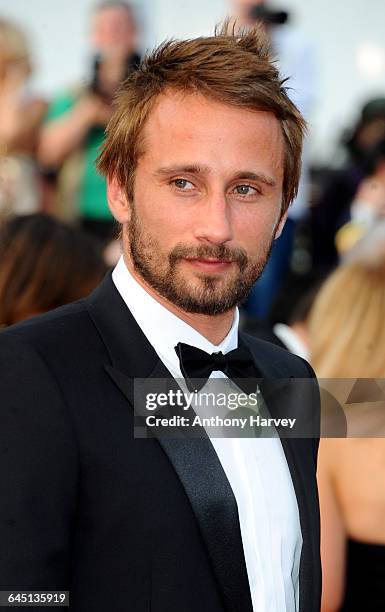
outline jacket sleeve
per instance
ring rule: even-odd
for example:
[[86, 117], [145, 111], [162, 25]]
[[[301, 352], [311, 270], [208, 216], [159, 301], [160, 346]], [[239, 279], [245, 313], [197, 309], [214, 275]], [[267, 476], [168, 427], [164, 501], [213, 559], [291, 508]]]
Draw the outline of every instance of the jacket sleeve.
[[46, 364], [36, 351], [15, 334], [6, 331], [0, 334], [0, 561], [0, 590], [68, 590], [70, 578], [70, 560], [71, 540], [75, 519], [78, 482], [78, 450], [74, 433], [62, 395]]

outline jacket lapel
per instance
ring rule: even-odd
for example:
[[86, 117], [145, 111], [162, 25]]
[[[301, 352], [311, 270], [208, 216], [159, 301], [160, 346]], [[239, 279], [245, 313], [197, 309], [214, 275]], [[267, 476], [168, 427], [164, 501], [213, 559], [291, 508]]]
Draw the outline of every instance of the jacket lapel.
[[[319, 522], [317, 499], [317, 493], [314, 475], [309, 460], [310, 440], [303, 436], [302, 439], [282, 437], [280, 439], [288, 465], [297, 499], [303, 543], [300, 563], [299, 584], [299, 599], [301, 612], [308, 612], [316, 608], [314, 604], [314, 578], [319, 575], [319, 558], [315, 544], [315, 527]], [[250, 348], [257, 368], [262, 378], [260, 385], [261, 391], [270, 413], [275, 418], [296, 416], [302, 413], [302, 417], [307, 405], [307, 397], [297, 397], [302, 388], [295, 384], [295, 379], [282, 378], [282, 371], [278, 364], [269, 364], [262, 360], [257, 352], [255, 342], [251, 341], [248, 336], [242, 334], [242, 340]], [[314, 432], [314, 428], [311, 422], [307, 431], [309, 438]], [[310, 384], [304, 388], [310, 391]], [[311, 401], [309, 397], [309, 406]]]
[[[253, 612], [240, 529], [237, 504], [232, 490], [213, 446], [207, 436], [197, 439], [173, 439], [159, 436], [158, 440], [176, 472], [190, 502], [201, 531], [225, 607], [228, 612]], [[170, 386], [177, 385], [137, 324], [115, 287], [109, 274], [103, 282], [86, 302], [90, 315], [108, 350], [110, 361], [104, 368], [133, 408], [134, 404], [134, 378], [170, 379]], [[155, 436], [158, 430], [154, 429]]]

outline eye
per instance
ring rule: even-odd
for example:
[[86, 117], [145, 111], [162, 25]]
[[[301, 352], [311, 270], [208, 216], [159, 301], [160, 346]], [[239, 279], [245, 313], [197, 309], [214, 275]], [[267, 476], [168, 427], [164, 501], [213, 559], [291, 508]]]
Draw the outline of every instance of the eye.
[[181, 178], [177, 178], [172, 180], [172, 184], [179, 190], [188, 191], [190, 191], [194, 189], [194, 185], [189, 181], [186, 179]]
[[257, 188], [250, 186], [252, 185], [244, 184], [240, 184], [242, 185], [237, 185], [234, 190], [237, 195], [244, 196], [251, 196], [260, 193]]

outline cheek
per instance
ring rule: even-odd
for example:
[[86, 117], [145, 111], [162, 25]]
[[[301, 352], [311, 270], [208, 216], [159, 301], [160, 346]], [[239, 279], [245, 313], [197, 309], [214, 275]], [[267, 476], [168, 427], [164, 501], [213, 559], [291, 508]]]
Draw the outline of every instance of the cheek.
[[162, 197], [162, 192], [156, 185], [152, 184], [151, 179], [146, 172], [136, 171], [134, 183], [134, 189], [135, 205], [138, 218], [148, 225], [153, 225], [155, 226], [162, 221], [165, 216], [167, 209], [166, 203]]
[[138, 215], [140, 215], [143, 222], [150, 231], [165, 238], [168, 234], [172, 234], [177, 242], [188, 229], [192, 230], [194, 223], [194, 217], [182, 204], [175, 205], [171, 197], [165, 196], [162, 192], [158, 193], [151, 192], [147, 194], [147, 198], [141, 198], [141, 205], [137, 207]]
[[258, 208], [251, 209], [245, 213], [234, 215], [234, 235], [237, 242], [247, 250], [257, 253], [269, 244], [274, 237], [276, 227], [278, 223], [279, 217], [274, 207], [267, 209]]
[[147, 205], [140, 208], [136, 208], [137, 221], [141, 231], [142, 240], [152, 248], [157, 250], [158, 255], [169, 253], [174, 247], [175, 243], [179, 240], [180, 233], [176, 228], [175, 224], [172, 217], [169, 212], [161, 207], [158, 200], [155, 206]]

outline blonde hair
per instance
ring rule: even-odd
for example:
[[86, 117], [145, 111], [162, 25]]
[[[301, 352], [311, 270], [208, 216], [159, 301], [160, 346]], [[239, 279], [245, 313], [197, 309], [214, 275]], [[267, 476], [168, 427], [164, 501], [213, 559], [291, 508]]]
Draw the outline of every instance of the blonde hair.
[[356, 260], [344, 264], [333, 273], [325, 283], [316, 299], [309, 320], [311, 362], [319, 377], [362, 378], [381, 378], [385, 376], [385, 256], [376, 261]]
[[0, 19], [0, 65], [18, 64], [20, 68], [24, 71], [27, 77], [31, 71], [31, 64], [27, 38], [20, 28], [13, 23], [6, 20]]
[[132, 199], [135, 168], [141, 151], [140, 137], [146, 120], [159, 95], [169, 89], [187, 92], [198, 92], [218, 102], [251, 110], [262, 110], [272, 112], [280, 122], [285, 145], [282, 213], [286, 210], [297, 193], [301, 167], [301, 155], [305, 124], [303, 117], [289, 98], [281, 78], [271, 59], [268, 41], [261, 29], [257, 27], [244, 33], [228, 32], [228, 21], [214, 36], [189, 40], [176, 40], [166, 41], [145, 58], [138, 69], [123, 84], [116, 98], [116, 110], [107, 127], [107, 136], [98, 161], [98, 168], [101, 174], [116, 178], [121, 186], [125, 187], [128, 197]]

